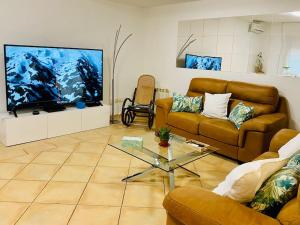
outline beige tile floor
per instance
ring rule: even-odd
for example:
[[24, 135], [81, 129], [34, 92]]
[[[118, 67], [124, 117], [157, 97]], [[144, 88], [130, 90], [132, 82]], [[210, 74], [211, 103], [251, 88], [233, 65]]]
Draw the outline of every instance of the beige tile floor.
[[[127, 129], [121, 125], [113, 125], [109, 127], [25, 144], [11, 147], [0, 146], [0, 225], [83, 225], [161, 225], [165, 224], [166, 217], [162, 202], [169, 189], [167, 176], [162, 171], [157, 171], [135, 182], [125, 183], [120, 180], [126, 176], [142, 170], [148, 165], [123, 153], [107, 145], [109, 139], [119, 138], [123, 135], [141, 135], [150, 131], [140, 126], [133, 126]], [[200, 174], [200, 179], [182, 170], [176, 170], [176, 186], [191, 185], [211, 189], [217, 185], [237, 163], [215, 155], [210, 155], [191, 164], [187, 167]]]

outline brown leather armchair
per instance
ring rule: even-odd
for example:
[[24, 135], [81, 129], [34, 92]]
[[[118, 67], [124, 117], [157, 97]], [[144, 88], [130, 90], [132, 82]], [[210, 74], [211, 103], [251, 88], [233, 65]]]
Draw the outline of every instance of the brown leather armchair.
[[207, 78], [194, 78], [191, 82], [186, 96], [203, 96], [205, 92], [214, 93], [232, 93], [232, 97], [229, 103], [228, 114], [241, 100], [247, 105], [253, 106], [255, 111], [255, 118], [247, 121], [243, 124], [239, 130], [228, 120], [209, 118], [197, 113], [175, 112], [170, 112], [173, 102], [172, 98], [160, 99], [156, 101], [156, 129], [166, 126], [170, 127], [173, 132], [179, 135], [201, 141], [216, 147], [220, 149], [219, 153], [234, 159], [244, 162], [250, 161], [257, 157], [267, 149], [274, 134], [280, 130], [288, 126], [287, 104], [284, 98], [279, 96], [278, 91], [275, 87], [257, 85], [253, 84], [215, 79]]
[[[276, 219], [269, 217], [243, 205], [229, 198], [219, 196], [208, 190], [197, 187], [184, 187], [178, 188], [171, 192], [166, 196], [163, 204], [167, 212], [167, 225], [281, 225], [300, 225], [300, 185], [299, 187], [298, 196], [286, 204], [281, 210]], [[275, 158], [278, 157], [278, 149], [288, 141], [298, 134], [296, 130], [283, 129], [274, 136], [270, 145], [269, 151], [261, 155], [257, 159]]]

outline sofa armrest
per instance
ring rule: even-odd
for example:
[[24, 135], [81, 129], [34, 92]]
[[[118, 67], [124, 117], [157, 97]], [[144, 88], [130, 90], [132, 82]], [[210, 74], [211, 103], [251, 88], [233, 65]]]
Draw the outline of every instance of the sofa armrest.
[[172, 107], [173, 102], [173, 98], [163, 98], [165, 99], [160, 99], [156, 100], [156, 114], [155, 125], [156, 129], [158, 129], [162, 127], [166, 127], [167, 125], [167, 118], [168, 114], [170, 111]]
[[299, 132], [295, 130], [289, 129], [283, 129], [274, 135], [274, 136], [271, 141], [269, 149], [270, 152], [278, 152], [279, 149], [289, 141], [296, 136]]
[[287, 127], [288, 119], [287, 115], [283, 113], [275, 113], [273, 114], [268, 114], [259, 116], [255, 118], [249, 120], [242, 124], [242, 125], [239, 132], [239, 146], [243, 146], [245, 140], [246, 134], [249, 131], [262, 132], [262, 133], [273, 132], [275, 133], [281, 129], [282, 129]]
[[168, 112], [171, 110], [173, 102], [173, 98], [169, 97], [171, 98], [165, 98], [156, 100], [156, 105], [157, 107], [161, 107], [162, 108]]
[[252, 225], [279, 225], [278, 221], [272, 218], [257, 212], [231, 199], [214, 194], [213, 192], [196, 187], [181, 187], [183, 188], [178, 188], [171, 192], [166, 196], [163, 204], [169, 216], [174, 218], [181, 223], [187, 225]]

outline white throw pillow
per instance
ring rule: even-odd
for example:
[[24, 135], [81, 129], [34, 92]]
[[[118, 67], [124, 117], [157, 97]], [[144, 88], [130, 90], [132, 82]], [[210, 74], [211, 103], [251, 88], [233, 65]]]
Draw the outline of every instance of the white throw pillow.
[[275, 159], [268, 159], [255, 161], [243, 164], [239, 166], [234, 169], [226, 176], [225, 180], [216, 187], [213, 192], [219, 195], [228, 197], [232, 199], [242, 203], [249, 202], [254, 198], [255, 194], [261, 186], [265, 180], [273, 174], [280, 169], [287, 163], [287, 159], [273, 158]]
[[215, 94], [205, 93], [205, 97], [204, 108], [202, 114], [208, 117], [211, 117], [223, 119], [227, 119], [227, 115], [228, 103], [231, 96], [231, 93], [223, 94]]
[[278, 150], [279, 156], [279, 158], [289, 158], [293, 155], [300, 150], [300, 134], [299, 134], [296, 136], [284, 145]]

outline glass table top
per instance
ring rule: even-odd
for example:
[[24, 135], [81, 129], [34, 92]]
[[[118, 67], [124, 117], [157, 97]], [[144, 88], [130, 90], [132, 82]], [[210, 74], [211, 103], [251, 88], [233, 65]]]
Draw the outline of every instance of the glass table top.
[[188, 140], [182, 137], [172, 134], [169, 143], [170, 143], [169, 147], [163, 147], [159, 146], [159, 138], [154, 135], [154, 133], [147, 133], [147, 134], [139, 136], [143, 138], [143, 147], [129, 147], [124, 145], [121, 137], [117, 139], [113, 139], [109, 141], [109, 145], [122, 151], [147, 163], [154, 167], [159, 168], [167, 172], [171, 171], [177, 168], [185, 165], [199, 159], [212, 153], [218, 150], [218, 149], [203, 143], [191, 140]]

